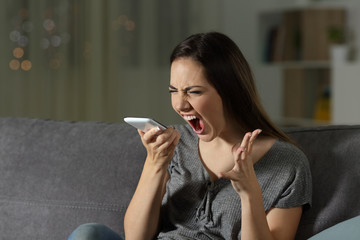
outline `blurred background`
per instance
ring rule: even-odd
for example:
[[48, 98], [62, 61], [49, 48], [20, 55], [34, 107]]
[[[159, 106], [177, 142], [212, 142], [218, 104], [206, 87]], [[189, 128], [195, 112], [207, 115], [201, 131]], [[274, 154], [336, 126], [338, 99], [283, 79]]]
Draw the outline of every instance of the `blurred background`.
[[360, 67], [357, 50], [360, 37], [360, 12], [359, 1], [342, 0], [135, 0], [1, 0], [0, 8], [0, 117], [24, 117], [74, 121], [91, 121], [122, 122], [125, 116], [150, 116], [166, 124], [183, 122], [172, 109], [168, 92], [169, 74], [169, 56], [174, 46], [192, 33], [218, 31], [228, 35], [237, 43], [252, 67], [260, 95], [266, 110], [279, 126], [294, 126], [360, 123], [360, 93]]

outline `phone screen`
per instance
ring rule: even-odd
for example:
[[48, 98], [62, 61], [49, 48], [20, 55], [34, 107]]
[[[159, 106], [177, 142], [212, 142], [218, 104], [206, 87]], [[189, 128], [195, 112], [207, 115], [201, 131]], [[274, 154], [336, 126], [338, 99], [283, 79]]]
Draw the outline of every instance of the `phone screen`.
[[155, 127], [160, 127], [160, 129], [165, 130], [167, 127], [165, 125], [158, 122], [153, 119], [149, 118], [131, 117], [127, 117], [123, 119], [125, 120], [124, 121], [136, 128], [141, 130], [141, 131], [145, 132]]

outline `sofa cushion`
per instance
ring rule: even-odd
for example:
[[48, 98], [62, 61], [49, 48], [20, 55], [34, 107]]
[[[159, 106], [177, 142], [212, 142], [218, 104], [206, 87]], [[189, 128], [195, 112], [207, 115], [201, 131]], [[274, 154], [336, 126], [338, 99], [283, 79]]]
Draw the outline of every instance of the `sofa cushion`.
[[310, 240], [337, 240], [341, 239], [352, 240], [359, 240], [360, 236], [360, 216], [353, 218], [337, 224], [317, 234], [309, 239]]
[[76, 122], [68, 122], [34, 119], [0, 118], [0, 227], [1, 239], [66, 239], [72, 231], [81, 224], [89, 222], [99, 222], [107, 225], [121, 234], [123, 233], [123, 216], [137, 183], [145, 157], [145, 152], [135, 128], [124, 124]]
[[347, 219], [360, 215], [360, 203], [359, 198], [360, 180], [360, 126], [328, 126], [324, 127], [317, 127], [286, 129], [287, 133], [302, 147], [309, 160], [312, 173], [313, 189], [313, 197], [312, 208], [305, 210], [300, 223], [298, 231], [297, 239], [306, 239], [321, 231]]

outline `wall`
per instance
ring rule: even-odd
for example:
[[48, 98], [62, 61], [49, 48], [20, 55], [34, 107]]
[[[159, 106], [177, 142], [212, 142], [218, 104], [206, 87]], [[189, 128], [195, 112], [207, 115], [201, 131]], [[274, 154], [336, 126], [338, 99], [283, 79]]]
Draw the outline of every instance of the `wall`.
[[[39, 0], [37, 1], [0, 1], [0, 102], [0, 116], [38, 117], [65, 120], [122, 121], [123, 116], [134, 115], [145, 115], [154, 117], [167, 123], [178, 123], [183, 121], [171, 110], [167, 88], [169, 77], [169, 68], [167, 58], [173, 46], [191, 33], [215, 30], [222, 31], [234, 39], [241, 49], [252, 67], [261, 98], [270, 116], [276, 120], [282, 113], [282, 85], [280, 68], [260, 65], [260, 52], [258, 14], [262, 10], [303, 4], [301, 0], [294, 1], [284, 0], [201, 0], [171, 0], [156, 0], [152, 1], [132, 0], [110, 0], [105, 3], [94, 0], [86, 0], [86, 7], [81, 7], [80, 11], [86, 11], [86, 16], [73, 20], [81, 25], [76, 29], [83, 34], [74, 40], [78, 44], [71, 47], [64, 46], [65, 57], [72, 60], [68, 63], [68, 68], [60, 73], [47, 68], [42, 64], [46, 56], [33, 40], [30, 50], [31, 58], [37, 58], [38, 66], [29, 72], [14, 72], [9, 70], [9, 60], [12, 56], [12, 46], [9, 42], [11, 6], [25, 2], [32, 10], [37, 23], [41, 25], [41, 10], [45, 9], [49, 3], [63, 2], [74, 3], [70, 0]], [[117, 45], [122, 40], [120, 35], [113, 37], [110, 23], [121, 14], [120, 10], [133, 5], [137, 12], [139, 32], [136, 50], [139, 57], [138, 64], [130, 66], [119, 59]], [[350, 25], [355, 29], [358, 45], [360, 40], [359, 7], [351, 7]], [[347, 0], [329, 1], [321, 1], [332, 4], [341, 2], [350, 5], [359, 2]], [[36, 40], [45, 33], [40, 31], [34, 35]], [[91, 52], [91, 57], [83, 57], [85, 50]], [[186, 17], [182, 16], [182, 11], [186, 11]], [[73, 64], [78, 64], [74, 71]]]
[[263, 9], [272, 8], [279, 3], [273, 0], [265, 1], [257, 0], [249, 1], [225, 0], [223, 8], [224, 12], [222, 22], [224, 32], [233, 38], [243, 52], [253, 70], [258, 90], [264, 106], [270, 117], [275, 120], [279, 118], [281, 114], [282, 95], [281, 72], [279, 68], [262, 66], [259, 61], [260, 57], [259, 57], [261, 45], [258, 38], [259, 32], [258, 15], [262, 8]]
[[[219, 1], [215, 0], [155, 0], [151, 1], [139, 0], [77, 0], [25, 0], [23, 1], [0, 1], [0, 75], [0, 116], [29, 117], [36, 117], [62, 120], [115, 121], [122, 122], [122, 118], [130, 115], [154, 117], [166, 123], [179, 122], [183, 121], [171, 109], [168, 92], [169, 72], [168, 58], [171, 50], [176, 44], [192, 33], [219, 29]], [[59, 46], [41, 47], [42, 40], [66, 33], [71, 37], [68, 42], [63, 41]], [[30, 39], [26, 47], [9, 39], [10, 32], [17, 30]], [[32, 68], [24, 71], [19, 66], [12, 70], [8, 66], [11, 60], [31, 60]], [[13, 52], [16, 46], [25, 50], [24, 56], [14, 59]], [[24, 24], [31, 22], [32, 30], [28, 32], [24, 31]], [[124, 24], [124, 16], [135, 26], [128, 28]], [[52, 21], [49, 27], [55, 24], [54, 29], [46, 30], [46, 20]]]

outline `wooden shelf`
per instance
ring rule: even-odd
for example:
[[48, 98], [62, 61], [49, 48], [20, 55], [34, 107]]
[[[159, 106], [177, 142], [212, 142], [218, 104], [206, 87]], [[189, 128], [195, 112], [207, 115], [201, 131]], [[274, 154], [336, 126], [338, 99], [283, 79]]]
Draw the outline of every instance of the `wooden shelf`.
[[[331, 78], [331, 73], [333, 66], [330, 53], [331, 47], [334, 43], [343, 43], [345, 39], [346, 27], [346, 18], [347, 12], [345, 7], [340, 5], [327, 6], [325, 5], [307, 4], [306, 6], [289, 8], [281, 8], [259, 12], [259, 38], [262, 48], [260, 53], [261, 65], [277, 68], [282, 72], [280, 76], [281, 78], [282, 113], [277, 122], [280, 126], [307, 126], [326, 125], [330, 124], [332, 95], [333, 88]], [[317, 119], [324, 119], [328, 121], [320, 121]]]

